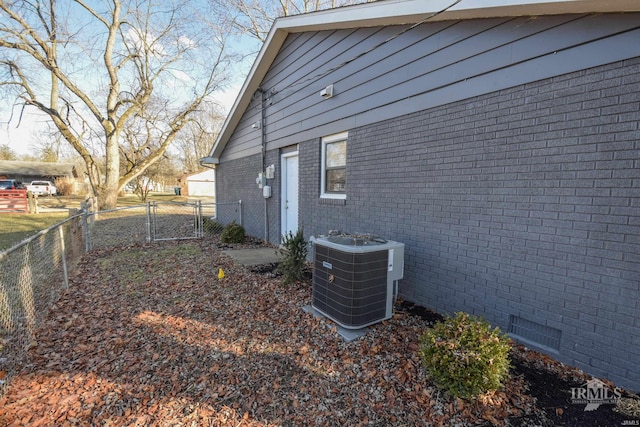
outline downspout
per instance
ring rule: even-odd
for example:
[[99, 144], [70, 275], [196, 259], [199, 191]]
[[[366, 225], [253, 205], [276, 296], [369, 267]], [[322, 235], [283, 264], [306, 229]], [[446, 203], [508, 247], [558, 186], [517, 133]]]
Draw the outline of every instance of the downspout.
[[[256, 89], [260, 94], [260, 120], [261, 142], [261, 170], [263, 174], [265, 174], [266, 168], [266, 147], [267, 143], [266, 136], [265, 104], [267, 100], [267, 93], [261, 88]], [[268, 199], [264, 196], [264, 237], [265, 241], [269, 242], [268, 203]]]

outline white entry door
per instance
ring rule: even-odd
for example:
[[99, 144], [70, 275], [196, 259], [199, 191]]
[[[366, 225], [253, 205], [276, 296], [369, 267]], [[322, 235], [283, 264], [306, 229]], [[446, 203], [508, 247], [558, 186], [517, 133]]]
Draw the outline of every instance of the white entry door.
[[287, 153], [282, 155], [281, 159], [283, 175], [282, 177], [281, 202], [281, 235], [288, 235], [289, 231], [295, 234], [298, 228], [298, 152]]

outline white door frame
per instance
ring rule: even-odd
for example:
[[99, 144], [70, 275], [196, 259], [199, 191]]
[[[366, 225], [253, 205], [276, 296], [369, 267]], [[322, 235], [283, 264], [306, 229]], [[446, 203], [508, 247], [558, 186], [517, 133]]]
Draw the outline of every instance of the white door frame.
[[[285, 234], [287, 229], [287, 219], [286, 215], [287, 201], [286, 193], [287, 189], [287, 184], [288, 180], [286, 163], [289, 158], [294, 157], [298, 157], [298, 150], [294, 151], [288, 152], [281, 154], [281, 168], [282, 172], [281, 181], [281, 201], [280, 205], [281, 209], [281, 225], [280, 234], [281, 236]], [[298, 169], [298, 184], [299, 186], [299, 166]], [[299, 206], [299, 199], [297, 202]], [[298, 218], [295, 219], [298, 221]], [[298, 190], [296, 187], [296, 191]]]

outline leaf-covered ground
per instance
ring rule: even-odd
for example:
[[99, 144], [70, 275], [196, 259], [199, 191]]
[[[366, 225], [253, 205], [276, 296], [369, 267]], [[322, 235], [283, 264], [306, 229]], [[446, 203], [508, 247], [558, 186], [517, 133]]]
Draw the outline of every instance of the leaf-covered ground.
[[[422, 370], [417, 352], [419, 335], [430, 325], [428, 320], [407, 310], [399, 310], [390, 320], [374, 326], [362, 339], [344, 343], [330, 323], [303, 312], [302, 307], [310, 304], [311, 292], [309, 282], [284, 287], [276, 276], [246, 270], [221, 253], [219, 243], [210, 239], [206, 241], [176, 242], [94, 251], [79, 265], [70, 288], [53, 307], [30, 352], [30, 362], [12, 379], [9, 390], [0, 401], [0, 425], [60, 425], [141, 426], [153, 425], [270, 426], [308, 426], [535, 425], [550, 425], [550, 417], [536, 403], [525, 376], [514, 372], [513, 379], [500, 391], [477, 402], [455, 401], [440, 394]], [[537, 369], [538, 358], [526, 365]], [[226, 277], [217, 279], [219, 268], [223, 269]]]

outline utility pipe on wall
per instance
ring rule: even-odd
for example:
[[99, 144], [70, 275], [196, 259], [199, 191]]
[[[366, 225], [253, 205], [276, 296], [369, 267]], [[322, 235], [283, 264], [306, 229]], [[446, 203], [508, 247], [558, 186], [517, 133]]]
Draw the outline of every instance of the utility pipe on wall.
[[[261, 142], [261, 170], [264, 175], [266, 172], [266, 147], [267, 143], [266, 138], [266, 127], [265, 104], [267, 100], [267, 93], [262, 88], [258, 88], [256, 92], [260, 94], [260, 120]], [[264, 237], [265, 241], [269, 241], [268, 207], [268, 199], [264, 197]]]

